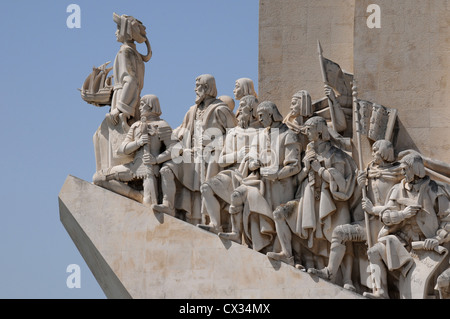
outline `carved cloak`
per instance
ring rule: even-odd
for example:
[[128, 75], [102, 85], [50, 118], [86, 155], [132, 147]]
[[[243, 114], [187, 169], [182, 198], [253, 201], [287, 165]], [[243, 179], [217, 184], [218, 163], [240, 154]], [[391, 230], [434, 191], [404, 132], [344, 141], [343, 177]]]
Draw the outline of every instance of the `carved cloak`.
[[[174, 130], [174, 137], [180, 141], [180, 145], [185, 150], [192, 150], [191, 154], [185, 152], [181, 157], [172, 159], [164, 164], [171, 169], [175, 176], [178, 183], [176, 192], [175, 209], [187, 211], [187, 217], [201, 219], [201, 201], [200, 186], [204, 182], [217, 174], [221, 169], [218, 163], [218, 156], [223, 142], [223, 138], [227, 130], [237, 126], [237, 121], [235, 116], [223, 101], [213, 98], [205, 108], [203, 114], [197, 119], [198, 105], [192, 106], [186, 114], [182, 124]], [[201, 140], [208, 135], [208, 131], [216, 134], [214, 137], [214, 145], [220, 147], [219, 150], [211, 149], [211, 155], [217, 157], [211, 161], [199, 158], [193, 155], [200, 156], [205, 147]]]
[[[351, 219], [348, 201], [353, 194], [356, 183], [356, 172], [357, 168], [353, 159], [347, 154], [334, 146], [330, 142], [326, 142], [326, 146], [322, 152], [317, 154], [322, 166], [327, 170], [331, 178], [329, 183], [321, 179], [316, 172], [313, 179], [311, 174], [302, 182], [296, 197], [299, 198], [299, 202], [293, 213], [288, 216], [287, 221], [294, 234], [308, 241], [308, 247], [312, 249], [315, 244], [315, 239], [321, 239], [331, 242], [332, 236], [332, 232], [336, 226], [350, 223]], [[317, 245], [314, 249], [317, 253], [326, 257], [328, 256], [328, 252], [322, 245], [319, 249]]]

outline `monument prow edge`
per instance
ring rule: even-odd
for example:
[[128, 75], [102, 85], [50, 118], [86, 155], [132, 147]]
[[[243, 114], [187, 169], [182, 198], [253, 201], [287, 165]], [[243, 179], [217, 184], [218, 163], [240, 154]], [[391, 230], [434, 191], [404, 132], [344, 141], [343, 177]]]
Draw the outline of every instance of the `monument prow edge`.
[[259, 298], [282, 299], [329, 299], [333, 298], [344, 299], [364, 298], [362, 296], [278, 261], [271, 260], [264, 255], [246, 247], [224, 239], [181, 220], [162, 213], [154, 213], [146, 206], [69, 174], [59, 194], [59, 205], [61, 221], [101, 287], [108, 298], [201, 299], [250, 299]]

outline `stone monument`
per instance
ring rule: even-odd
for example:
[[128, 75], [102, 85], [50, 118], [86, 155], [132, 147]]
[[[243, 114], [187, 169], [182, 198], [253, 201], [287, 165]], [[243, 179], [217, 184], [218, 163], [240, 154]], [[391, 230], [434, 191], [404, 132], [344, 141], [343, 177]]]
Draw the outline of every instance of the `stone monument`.
[[[259, 86], [257, 95], [252, 79], [236, 79], [234, 95], [240, 106], [234, 115], [234, 100], [229, 96], [218, 97], [214, 76], [205, 73], [196, 78], [196, 98], [179, 127], [172, 129], [160, 116], [165, 112], [155, 95], [141, 95], [145, 62], [149, 62], [152, 53], [144, 24], [132, 16], [113, 14], [117, 39], [122, 44], [113, 66], [114, 78], [108, 77], [107, 63], [93, 70], [81, 89], [81, 97], [90, 104], [111, 107], [94, 138], [97, 165], [92, 183], [69, 175], [59, 195], [61, 220], [108, 298], [354, 298], [391, 298], [408, 299], [449, 298], [450, 198], [450, 170], [448, 149], [433, 136], [444, 135], [450, 128], [446, 121], [447, 103], [445, 51], [448, 1], [379, 1], [376, 5], [364, 0], [260, 0]], [[135, 42], [147, 44], [147, 56], [136, 52]], [[434, 21], [426, 30], [414, 24], [421, 21]]]

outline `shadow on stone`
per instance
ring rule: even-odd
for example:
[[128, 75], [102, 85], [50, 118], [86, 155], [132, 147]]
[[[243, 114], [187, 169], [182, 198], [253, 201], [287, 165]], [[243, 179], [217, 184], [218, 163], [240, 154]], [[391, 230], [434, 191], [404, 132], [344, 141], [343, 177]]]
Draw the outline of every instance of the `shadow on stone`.
[[232, 245], [232, 244], [231, 240], [222, 238], [219, 236], [218, 238], [220, 239], [224, 247], [228, 250]]
[[154, 212], [154, 215], [156, 219], [157, 219], [160, 224], [163, 224], [164, 222], [164, 213], [158, 212]]
[[268, 259], [273, 268], [278, 271], [281, 267], [281, 261], [277, 261], [269, 258]]

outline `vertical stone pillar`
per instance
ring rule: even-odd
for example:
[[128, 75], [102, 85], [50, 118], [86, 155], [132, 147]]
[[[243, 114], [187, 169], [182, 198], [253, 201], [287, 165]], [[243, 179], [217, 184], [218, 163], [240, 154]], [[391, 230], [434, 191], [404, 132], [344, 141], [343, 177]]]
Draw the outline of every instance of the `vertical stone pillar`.
[[259, 27], [259, 66], [258, 93], [261, 101], [270, 100], [276, 103], [283, 115], [287, 115], [292, 95], [303, 88], [309, 91], [313, 100], [324, 98], [324, 92], [321, 71], [317, 49], [317, 40], [321, 42], [324, 52], [324, 56], [340, 64], [341, 68], [348, 72], [353, 73], [353, 46], [354, 14], [354, 0], [260, 0]]
[[[447, 139], [450, 134], [450, 92], [448, 88], [450, 77], [450, 1], [446, 0], [376, 0], [355, 0], [354, 73], [358, 82], [359, 98], [382, 104], [399, 110], [399, 132], [396, 144], [397, 151], [414, 148], [426, 156], [450, 163], [450, 144]], [[375, 2], [381, 9], [381, 28], [370, 29], [367, 25], [368, 12], [366, 7]]]

